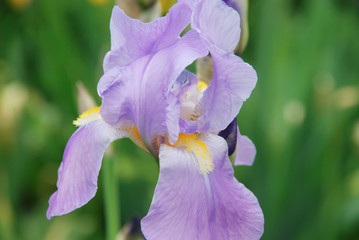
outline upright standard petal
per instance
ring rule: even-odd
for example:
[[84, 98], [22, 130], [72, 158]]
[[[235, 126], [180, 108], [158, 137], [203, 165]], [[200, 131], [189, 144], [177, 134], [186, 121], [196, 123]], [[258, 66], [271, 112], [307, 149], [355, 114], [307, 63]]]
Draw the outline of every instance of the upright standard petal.
[[227, 53], [233, 52], [239, 41], [240, 37], [240, 18], [238, 12], [232, 8], [228, 6], [221, 0], [203, 0], [196, 4], [193, 11], [191, 23], [193, 29], [197, 30], [205, 41], [210, 49], [217, 48], [222, 50]]
[[229, 124], [237, 115], [244, 101], [249, 97], [257, 82], [257, 75], [254, 69], [250, 65], [246, 63], [239, 57], [232, 54], [224, 54], [217, 51], [213, 51], [211, 52], [213, 59], [213, 78], [210, 85], [205, 91], [202, 100], [201, 98], [200, 108], [202, 112], [209, 120], [211, 124], [211, 132], [217, 133], [226, 128]]
[[192, 152], [188, 152], [185, 148], [176, 148], [161, 144], [160, 153], [160, 174], [150, 209], [147, 216], [142, 221], [142, 231], [147, 239], [168, 239], [215, 240], [219, 239], [224, 240], [253, 240], [258, 239], [262, 236], [264, 219], [261, 209], [255, 196], [234, 178], [233, 169], [227, 155], [227, 145], [223, 138], [208, 134], [202, 138], [210, 152], [214, 165], [213, 171], [206, 174], [199, 174], [198, 160]]
[[49, 203], [49, 207], [47, 211], [47, 216], [49, 219], [54, 216], [62, 215], [70, 212], [86, 204], [89, 200], [93, 198], [97, 190], [97, 180], [102, 160], [105, 150], [110, 143], [115, 140], [124, 137], [125, 133], [121, 133], [111, 127], [101, 119], [90, 122], [80, 127], [72, 136], [66, 146], [62, 162], [58, 171], [57, 191], [50, 197]]
[[244, 101], [248, 98], [256, 83], [257, 79], [256, 73], [250, 65], [243, 62], [242, 59], [232, 53], [239, 41], [240, 35], [240, 20], [238, 12], [228, 6], [221, 0], [201, 0], [195, 1], [181, 0], [185, 3], [193, 10], [191, 22], [192, 29], [197, 30], [210, 52], [213, 59], [213, 77], [211, 83], [204, 93], [200, 106], [201, 116], [198, 120], [203, 122], [209, 121], [211, 126], [210, 131], [216, 133], [226, 128], [228, 125], [238, 113]]
[[114, 7], [112, 14], [110, 26], [111, 34], [111, 51], [107, 53], [104, 62], [104, 71], [106, 72], [115, 66], [124, 66], [148, 54], [155, 52], [172, 44], [176, 41], [184, 29], [190, 22], [191, 9], [185, 4], [181, 3], [173, 6], [165, 17], [160, 18], [150, 23], [144, 23], [136, 19], [129, 18], [118, 6]]
[[153, 138], [158, 135], [168, 134], [172, 143], [176, 141], [179, 131], [180, 104], [176, 100], [170, 91], [171, 88], [182, 71], [197, 58], [207, 55], [208, 51], [201, 40], [197, 32], [190, 31], [172, 45], [153, 54], [139, 59], [130, 65], [127, 73], [106, 82], [111, 82], [115, 83], [102, 93], [103, 102], [101, 110], [101, 114], [106, 122], [114, 126], [125, 120], [133, 121], [137, 127], [142, 138], [147, 147], [154, 153], [151, 147]]

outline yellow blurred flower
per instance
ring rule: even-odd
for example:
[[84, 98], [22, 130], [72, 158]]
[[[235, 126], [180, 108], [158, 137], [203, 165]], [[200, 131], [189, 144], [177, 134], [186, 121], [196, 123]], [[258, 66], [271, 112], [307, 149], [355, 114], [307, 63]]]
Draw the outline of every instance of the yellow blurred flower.
[[12, 8], [16, 10], [23, 10], [29, 6], [32, 2], [34, 0], [9, 0], [9, 3]]
[[169, 9], [178, 1], [174, 0], [160, 0], [161, 7], [161, 11], [162, 15], [166, 15], [164, 14], [168, 13]]
[[87, 0], [93, 5], [98, 6], [102, 6], [107, 4], [111, 1], [107, 0]]

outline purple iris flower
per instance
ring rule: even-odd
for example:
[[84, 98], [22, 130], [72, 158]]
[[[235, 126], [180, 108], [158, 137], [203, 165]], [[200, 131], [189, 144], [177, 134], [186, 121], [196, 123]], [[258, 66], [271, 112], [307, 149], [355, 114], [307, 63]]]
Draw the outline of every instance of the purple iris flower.
[[[231, 132], [235, 131], [237, 150], [235, 164], [251, 165], [255, 155], [255, 147], [247, 137], [240, 135], [236, 123], [232, 122], [255, 86], [257, 78], [254, 68], [232, 53], [240, 38], [239, 14], [220, 0], [183, 0], [172, 7], [167, 15], [150, 23], [145, 23], [127, 17], [118, 6], [113, 9], [110, 26], [111, 32], [111, 49], [107, 54], [104, 61], [104, 74], [98, 85], [98, 92], [103, 101], [101, 107], [91, 109], [83, 114], [74, 122], [79, 128], [72, 136], [67, 144], [58, 174], [57, 191], [50, 197], [47, 218], [68, 213], [86, 204], [96, 193], [98, 176], [105, 149], [114, 140], [127, 137], [133, 140], [138, 146], [159, 159], [160, 169], [159, 177], [149, 212], [141, 221], [142, 232], [147, 239], [236, 239], [240, 240], [259, 239], [263, 232], [263, 214], [255, 196], [243, 185], [236, 180], [228, 155], [228, 146], [226, 140], [217, 134], [233, 124]], [[213, 77], [210, 83], [205, 83], [197, 79], [196, 75], [186, 70], [187, 66], [197, 59], [209, 55], [213, 58]], [[192, 28], [180, 38], [181, 33], [190, 23]]]

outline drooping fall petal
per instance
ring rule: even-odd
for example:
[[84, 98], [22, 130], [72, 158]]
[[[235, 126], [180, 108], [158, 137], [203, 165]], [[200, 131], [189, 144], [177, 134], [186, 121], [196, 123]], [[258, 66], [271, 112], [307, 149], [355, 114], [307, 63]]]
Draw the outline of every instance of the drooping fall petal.
[[49, 203], [49, 207], [47, 211], [47, 216], [49, 219], [54, 216], [62, 215], [70, 212], [84, 205], [93, 198], [97, 190], [97, 182], [99, 171], [101, 167], [102, 160], [105, 150], [110, 143], [115, 140], [126, 136], [126, 133], [117, 131], [107, 124], [103, 120], [99, 119], [82, 126], [73, 134], [66, 146], [62, 162], [58, 171], [57, 191], [50, 197]]
[[208, 134], [202, 138], [209, 151], [214, 164], [214, 170], [206, 174], [200, 174], [198, 160], [192, 152], [188, 152], [185, 148], [177, 148], [165, 145], [161, 145], [159, 158], [160, 162], [160, 174], [150, 209], [147, 216], [142, 221], [142, 231], [147, 239], [172, 239], [176, 240], [189, 239], [193, 240], [212, 239], [220, 239], [225, 240], [234, 239], [241, 240], [258, 239], [262, 236], [264, 219], [261, 209], [255, 196], [235, 179], [232, 167], [227, 155], [227, 145], [224, 139], [218, 136]]
[[253, 143], [247, 136], [243, 135], [241, 135], [237, 127], [237, 137], [236, 150], [236, 154], [235, 158], [234, 165], [245, 165], [250, 166], [253, 164], [256, 154], [256, 149]]

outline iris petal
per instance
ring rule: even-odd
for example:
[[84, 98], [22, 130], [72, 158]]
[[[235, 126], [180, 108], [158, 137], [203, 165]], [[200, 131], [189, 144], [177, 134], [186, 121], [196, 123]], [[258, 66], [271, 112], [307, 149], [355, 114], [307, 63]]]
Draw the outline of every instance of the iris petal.
[[233, 169], [227, 155], [227, 145], [224, 139], [218, 136], [208, 134], [202, 138], [211, 153], [214, 164], [214, 170], [208, 174], [203, 175], [198, 172], [198, 166], [194, 155], [183, 148], [176, 148], [161, 144], [160, 153], [160, 174], [150, 209], [147, 216], [142, 221], [142, 231], [147, 239], [190, 239], [194, 240], [211, 239], [223, 239], [254, 240], [260, 238], [263, 232], [263, 214], [256, 198], [253, 194], [234, 178]]
[[93, 198], [97, 190], [97, 180], [102, 160], [105, 150], [110, 143], [115, 140], [126, 136], [125, 132], [119, 132], [100, 119], [91, 122], [79, 128], [72, 136], [66, 146], [62, 162], [58, 171], [58, 179], [57, 186], [58, 190], [52, 195], [49, 201], [49, 207], [47, 211], [47, 216], [49, 219], [54, 216], [62, 215], [70, 212], [86, 204], [89, 200]]
[[[111, 76], [113, 80], [106, 81], [114, 83], [109, 88], [102, 93], [103, 102], [101, 110], [101, 114], [106, 122], [114, 126], [125, 120], [132, 121], [138, 128], [140, 134], [144, 142], [154, 154], [155, 152], [151, 147], [152, 141], [155, 136], [165, 134], [169, 136], [171, 143], [174, 143], [179, 133], [180, 104], [170, 91], [171, 88], [182, 71], [197, 58], [207, 55], [208, 52], [196, 31], [190, 31], [179, 39], [170, 47], [163, 49], [152, 55], [148, 55], [135, 61], [130, 65], [125, 73], [121, 72], [118, 76]], [[107, 73], [104, 76], [106, 79]]]
[[256, 150], [255, 146], [251, 140], [246, 136], [240, 134], [238, 127], [237, 129], [237, 137], [236, 150], [236, 154], [235, 158], [234, 165], [245, 165], [250, 166], [253, 164], [256, 154]]
[[226, 128], [229, 124], [237, 115], [244, 101], [249, 97], [257, 82], [257, 75], [254, 69], [250, 65], [246, 63], [239, 57], [232, 54], [223, 54], [217, 51], [213, 51], [211, 52], [213, 59], [213, 79], [202, 97], [200, 106], [201, 110], [211, 123], [211, 132], [218, 132]]
[[150, 53], [155, 52], [172, 44], [176, 41], [183, 29], [189, 24], [190, 20], [191, 10], [183, 3], [174, 5], [166, 16], [158, 19], [150, 23], [144, 23], [136, 19], [129, 18], [118, 6], [115, 6], [112, 13], [110, 26], [111, 34], [111, 51], [107, 53], [104, 62], [104, 70], [106, 72], [115, 66], [124, 66]]
[[233, 52], [239, 41], [240, 37], [240, 18], [238, 12], [232, 8], [228, 6], [221, 0], [201, 0], [194, 8], [191, 22], [192, 28], [200, 32], [201, 36], [205, 41], [212, 52], [212, 48], [218, 48], [226, 53]]
[[233, 52], [239, 41], [240, 35], [240, 18], [238, 12], [228, 6], [221, 0], [181, 0], [193, 10], [191, 22], [192, 29], [197, 30], [209, 50], [213, 60], [213, 77], [211, 83], [204, 93], [200, 106], [201, 114], [202, 118], [197, 119], [203, 123], [209, 121], [211, 126], [210, 132], [218, 132], [226, 128], [238, 113], [243, 103], [250, 95], [256, 83], [257, 79], [256, 73], [250, 65], [245, 63], [240, 57], [234, 55]]

